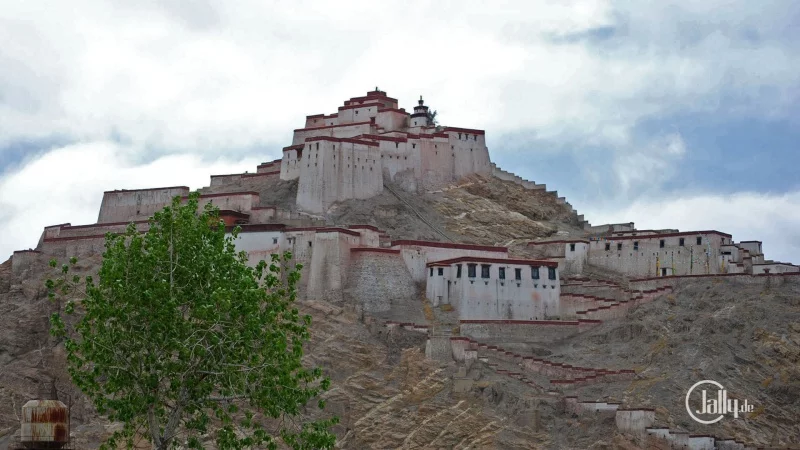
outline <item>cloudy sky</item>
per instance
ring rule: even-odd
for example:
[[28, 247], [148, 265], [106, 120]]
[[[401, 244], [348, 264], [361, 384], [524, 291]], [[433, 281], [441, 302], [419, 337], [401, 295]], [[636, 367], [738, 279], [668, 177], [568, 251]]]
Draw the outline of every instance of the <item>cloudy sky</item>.
[[800, 2], [792, 1], [521, 1], [517, 2], [379, 1], [218, 1], [188, 0], [47, 2], [0, 0], [0, 261], [16, 249], [34, 247], [45, 224], [95, 222], [103, 190], [178, 185], [203, 187], [211, 174], [253, 171], [257, 163], [277, 158], [307, 114], [332, 113], [343, 100], [380, 86], [409, 110], [422, 94], [445, 125], [486, 129], [491, 156], [501, 167], [557, 190], [594, 224], [633, 221], [641, 228], [716, 229], [734, 234], [736, 240], [763, 240], [767, 258], [800, 262]]

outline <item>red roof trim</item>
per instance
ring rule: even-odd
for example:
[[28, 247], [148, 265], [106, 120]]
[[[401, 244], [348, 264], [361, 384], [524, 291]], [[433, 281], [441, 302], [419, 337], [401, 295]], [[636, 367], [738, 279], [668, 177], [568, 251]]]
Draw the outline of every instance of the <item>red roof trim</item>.
[[379, 108], [385, 106], [377, 99], [371, 99], [367, 102], [376, 102], [374, 103], [370, 103], [356, 104], [358, 105], [352, 104], [338, 107], [339, 111], [345, 110], [356, 109], [376, 107]]
[[71, 224], [69, 223], [63, 223], [61, 224], [51, 225], [43, 227], [46, 229], [52, 228], [59, 227], [59, 228], [67, 226], [71, 226]]
[[371, 225], [361, 224], [357, 224], [355, 225], [351, 225], [346, 228], [353, 229], [368, 229], [379, 233], [383, 233], [384, 231], [376, 227]]
[[584, 243], [589, 244], [590, 242], [589, 240], [579, 239], [573, 240], [566, 240], [544, 241], [534, 241], [527, 244], [528, 246], [543, 245], [549, 244], [572, 243]]
[[282, 149], [283, 151], [294, 150], [299, 150], [303, 149], [304, 145], [302, 144], [295, 144], [297, 145], [293, 145], [285, 147]]
[[249, 218], [251, 214], [243, 213], [238, 211], [225, 209], [226, 210], [220, 210], [219, 213], [220, 217], [227, 216], [231, 217], [244, 218]]
[[534, 266], [557, 267], [559, 263], [543, 260], [514, 259], [492, 258], [463, 256], [461, 257], [426, 263], [426, 266], [443, 265], [449, 265], [461, 262], [496, 263], [501, 264], [506, 263], [510, 265], [529, 265]]
[[379, 107], [378, 111], [379, 113], [384, 112], [391, 112], [400, 113], [405, 115], [407, 116], [410, 114], [403, 108], [393, 108], [385, 107], [381, 108]]
[[327, 136], [317, 136], [313, 137], [306, 138], [305, 142], [324, 141], [346, 143], [360, 144], [370, 146], [374, 146], [376, 147], [380, 145], [375, 142], [350, 138], [339, 138]]
[[[285, 231], [286, 224], [280, 224], [276, 223], [274, 224], [247, 224], [239, 225], [242, 233], [254, 232], [277, 231]], [[225, 228], [228, 233], [233, 230], [236, 226], [230, 226]]]
[[324, 116], [324, 114], [316, 114], [314, 115], [308, 115], [307, 114], [306, 119], [323, 118]]
[[126, 226], [131, 223], [137, 224], [148, 223], [150, 220], [139, 220], [137, 221], [119, 222], [101, 223], [73, 226], [66, 226], [61, 228], [64, 230], [85, 229], [97, 227], [108, 226]]
[[377, 140], [382, 141], [388, 141], [400, 143], [404, 143], [408, 141], [408, 139], [404, 137], [398, 137], [386, 136], [370, 134], [361, 134], [363, 135], [356, 136], [356, 138], [369, 139]]
[[390, 249], [386, 248], [368, 247], [354, 247], [350, 249], [351, 253], [354, 252], [364, 252], [379, 253], [396, 254], [400, 254], [400, 250]]
[[252, 207], [251, 210], [265, 210], [269, 209], [276, 210], [276, 207], [274, 206], [255, 206], [257, 207]]
[[[239, 191], [241, 192], [220, 193], [206, 194], [200, 195], [200, 199], [209, 198], [213, 198], [231, 196], [242, 196], [249, 195], [258, 197], [260, 193], [253, 191]], [[188, 199], [188, 196], [183, 196], [183, 199]]]
[[472, 134], [485, 135], [485, 130], [472, 129], [455, 127], [444, 127], [443, 130], [445, 132], [458, 132]]
[[109, 193], [137, 192], [150, 191], [163, 190], [178, 189], [187, 190], [191, 189], [187, 186], [172, 186], [170, 187], [147, 188], [139, 189], [125, 189], [108, 191], [104, 191], [104, 194]]
[[280, 174], [280, 171], [270, 171], [272, 172], [249, 173], [231, 174], [213, 175], [209, 176], [212, 178], [229, 177], [235, 177], [237, 176], [241, 178], [248, 178]]
[[354, 231], [343, 228], [333, 227], [299, 227], [297, 228], [291, 228], [284, 230], [287, 232], [293, 232], [312, 231], [318, 233], [322, 233], [339, 232], [354, 236], [360, 236], [360, 234]]
[[26, 249], [28, 250], [17, 250], [13, 251], [13, 254], [22, 253], [41, 253], [40, 251], [31, 249]]
[[363, 125], [373, 123], [370, 121], [364, 121], [362, 122], [356, 122], [341, 124], [332, 125], [317, 127], [312, 127], [296, 129], [294, 130], [295, 132], [306, 131], [318, 130], [323, 129], [340, 127], [351, 126]]
[[648, 234], [633, 236], [612, 236], [599, 238], [602, 240], [632, 240], [655, 239], [669, 237], [697, 235], [717, 235], [728, 238], [733, 238], [730, 234], [723, 233], [715, 230], [705, 230], [703, 231], [693, 231], [672, 233], [656, 234]]
[[505, 247], [500, 247], [486, 246], [467, 244], [449, 243], [429, 241], [413, 240], [396, 240], [391, 242], [391, 246], [417, 246], [439, 248], [461, 249], [466, 250], [489, 251], [503, 253], [507, 253], [508, 249]]
[[[105, 238], [106, 234], [99, 235], [77, 236], [68, 237], [64, 237], [46, 238], [42, 242], [58, 242], [80, 240], [97, 239], [101, 239]], [[110, 233], [116, 235], [121, 235], [125, 233]]]

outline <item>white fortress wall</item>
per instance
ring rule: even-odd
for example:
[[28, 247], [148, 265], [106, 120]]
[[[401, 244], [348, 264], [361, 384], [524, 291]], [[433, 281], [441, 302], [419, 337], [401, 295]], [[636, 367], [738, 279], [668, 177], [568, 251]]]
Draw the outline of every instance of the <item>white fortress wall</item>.
[[436, 306], [441, 303], [453, 305], [458, 312], [461, 320], [483, 319], [490, 320], [541, 320], [559, 315], [560, 282], [558, 271], [554, 263], [545, 261], [461, 257], [453, 260], [431, 263], [428, 267], [428, 281], [426, 291], [429, 300]]
[[713, 274], [721, 272], [719, 261], [720, 247], [723, 242], [730, 241], [730, 235], [714, 231], [689, 232], [634, 236], [614, 236], [591, 241], [589, 253], [589, 264], [615, 270], [629, 276], [643, 277], [669, 275]]
[[350, 258], [350, 249], [359, 246], [360, 234], [356, 231], [339, 228], [324, 228], [316, 231], [308, 274], [308, 298], [314, 300], [339, 301], [342, 297], [342, 291], [345, 287], [347, 271]]
[[427, 276], [426, 265], [430, 262], [439, 261], [464, 256], [503, 258], [508, 258], [508, 249], [504, 247], [494, 247], [464, 244], [409, 240], [396, 240], [391, 242], [391, 248], [400, 250], [404, 261], [415, 282], [424, 282]]
[[104, 192], [97, 223], [133, 221], [147, 219], [155, 213], [171, 203], [174, 196], [185, 196], [189, 194], [189, 187], [183, 186], [169, 187], [146, 189], [108, 191]]
[[304, 151], [306, 154], [300, 162], [300, 179], [297, 200], [298, 207], [313, 213], [323, 213], [335, 202], [350, 199], [364, 199], [379, 194], [383, 189], [383, 182], [380, 167], [380, 154], [377, 143], [352, 139], [326, 138], [322, 137], [309, 140]]

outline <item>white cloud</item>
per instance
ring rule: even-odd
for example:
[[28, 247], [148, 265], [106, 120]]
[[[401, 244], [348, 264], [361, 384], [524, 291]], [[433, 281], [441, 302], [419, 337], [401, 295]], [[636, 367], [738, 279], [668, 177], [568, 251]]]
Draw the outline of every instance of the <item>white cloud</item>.
[[[553, 145], [541, 152], [567, 152], [583, 147], [602, 150], [583, 171], [603, 181], [605, 172], [615, 174], [608, 187], [621, 201], [642, 192], [658, 199], [660, 187], [687, 153], [703, 150], [686, 148], [679, 129], [643, 135], [634, 129], [643, 122], [677, 113], [711, 112], [722, 120], [730, 116], [791, 118], [790, 109], [800, 101], [800, 46], [786, 35], [795, 19], [780, 2], [673, 1], [617, 3], [610, 0], [539, 1], [497, 1], [325, 2], [297, 1], [287, 2], [178, 0], [45, 2], [0, 0], [0, 169], [16, 164], [2, 149], [11, 144], [55, 139], [75, 144], [28, 160], [20, 169], [0, 176], [0, 226], [13, 244], [34, 242], [42, 225], [63, 221], [94, 222], [102, 190], [180, 184], [201, 187], [211, 172], [228, 171], [246, 150], [260, 149], [263, 161], [291, 142], [291, 130], [300, 127], [306, 114], [331, 113], [348, 96], [360, 95], [377, 84], [409, 109], [421, 93], [445, 124], [486, 129], [495, 158], [499, 135], [516, 132], [524, 142], [530, 136]], [[517, 170], [544, 176], [528, 154], [521, 155]], [[205, 162], [215, 155], [227, 155], [225, 161]], [[775, 217], [788, 217], [786, 210], [774, 209]], [[710, 227], [734, 229], [715, 221]], [[252, 160], [235, 170], [252, 169]], [[597, 223], [600, 214], [586, 216]]]
[[[0, 143], [58, 134], [90, 141], [106, 139], [114, 130], [138, 144], [167, 149], [213, 152], [223, 146], [237, 148], [290, 140], [290, 130], [301, 125], [304, 114], [332, 112], [345, 96], [358, 95], [377, 84], [410, 108], [417, 95], [424, 94], [446, 123], [488, 128], [495, 136], [505, 131], [532, 128], [543, 138], [577, 138], [624, 146], [630, 144], [629, 130], [641, 119], [674, 112], [712, 109], [722, 94], [734, 93], [748, 103], [747, 111], [780, 115], [798, 98], [789, 88], [797, 86], [797, 47], [773, 38], [751, 45], [736, 33], [742, 26], [766, 37], [786, 20], [781, 9], [762, 5], [719, 8], [694, 6], [691, 2], [623, 5], [606, 0], [505, 2], [382, 2], [380, 8], [369, 2], [204, 2], [105, 2], [97, 0], [77, 0], [67, 3], [5, 2], [0, 10], [0, 41], [12, 43], [0, 49], [0, 62], [6, 69], [0, 76], [0, 92], [11, 100], [0, 101], [0, 123], [5, 124]], [[606, 26], [626, 37], [602, 47], [582, 38]], [[763, 95], [763, 86], [776, 87], [773, 95]]]
[[210, 174], [242, 173], [246, 170], [254, 171], [256, 165], [263, 161], [252, 159], [238, 161], [221, 159], [216, 161], [202, 160], [199, 156], [190, 154], [178, 154], [163, 157], [142, 165], [132, 165], [126, 156], [132, 150], [121, 148], [111, 142], [72, 145], [54, 150], [24, 166], [19, 171], [0, 178], [0, 227], [3, 231], [3, 238], [0, 242], [0, 260], [5, 260], [14, 250], [35, 247], [44, 226], [68, 222], [74, 225], [96, 223], [103, 191], [122, 188], [130, 189], [182, 185], [195, 189], [208, 185]]
[[800, 263], [800, 232], [797, 227], [800, 222], [800, 191], [778, 195], [751, 193], [740, 193], [726, 196], [716, 195], [704, 195], [669, 198], [641, 198], [631, 205], [617, 209], [594, 209], [590, 206], [582, 211], [593, 224], [635, 222], [638, 229], [652, 229], [675, 228], [685, 231], [704, 230], [716, 230], [732, 234], [735, 241], [750, 240], [762, 240], [765, 258], [787, 262]]

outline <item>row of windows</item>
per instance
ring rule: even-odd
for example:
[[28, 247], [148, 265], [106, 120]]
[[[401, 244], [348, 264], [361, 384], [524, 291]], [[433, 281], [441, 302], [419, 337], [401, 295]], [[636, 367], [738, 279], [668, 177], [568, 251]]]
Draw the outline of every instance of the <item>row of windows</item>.
[[[490, 264], [481, 264], [481, 278], [487, 279], [490, 278], [491, 266]], [[468, 278], [475, 278], [477, 273], [477, 264], [467, 264]], [[531, 266], [531, 279], [540, 280], [540, 275], [539, 271], [540, 267], [536, 266]], [[552, 280], [556, 280], [556, 268], [552, 267], [548, 267], [548, 279]], [[506, 279], [506, 267], [498, 267], [498, 278], [502, 280]], [[514, 280], [522, 280], [522, 268], [514, 268]], [[462, 278], [462, 265], [458, 264], [456, 267], [456, 278]], [[444, 268], [441, 267], [437, 269], [437, 276], [444, 276]], [[429, 276], [434, 276], [434, 269], [432, 266], [429, 270]]]
[[[638, 251], [639, 247], [639, 242], [634, 240], [633, 245], [633, 249]], [[702, 245], [702, 237], [698, 236], [696, 239], [696, 245]], [[685, 246], [685, 238], [679, 238], [679, 246]], [[665, 240], [661, 239], [659, 243], [660, 248], [665, 248]], [[612, 248], [610, 243], [605, 243], [605, 250], [608, 251]], [[622, 250], [623, 243], [617, 243], [617, 250]], [[574, 244], [571, 244], [571, 250], [574, 250]]]
[[[469, 134], [464, 134], [464, 138], [463, 140], [468, 140], [469, 138]], [[459, 136], [458, 139], [461, 140], [462, 140], [462, 132], [457, 135]], [[473, 140], [476, 141], [477, 141], [477, 135], [473, 135]]]

